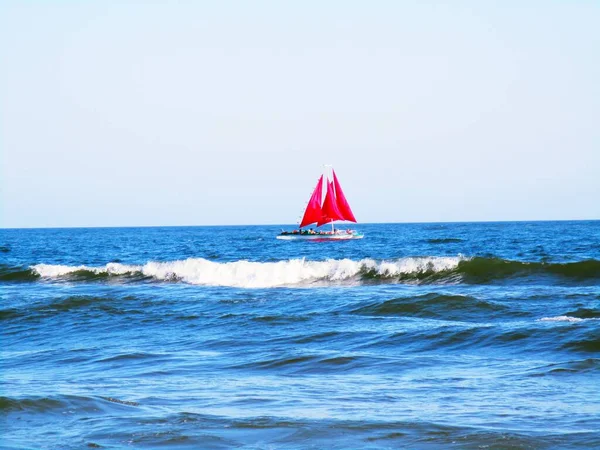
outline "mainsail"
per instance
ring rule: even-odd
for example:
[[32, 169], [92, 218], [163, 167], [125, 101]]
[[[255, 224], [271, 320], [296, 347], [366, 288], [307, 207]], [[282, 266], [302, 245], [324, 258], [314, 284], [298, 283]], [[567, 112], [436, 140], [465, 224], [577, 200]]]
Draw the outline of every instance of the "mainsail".
[[343, 220], [354, 222], [357, 222], [348, 202], [347, 201], [344, 195], [340, 184], [335, 172], [332, 168], [333, 181], [335, 190], [336, 200], [336, 204], [337, 208], [341, 215]]
[[321, 175], [306, 208], [303, 218], [299, 226], [302, 227], [318, 222], [322, 217], [322, 211], [321, 207], [322, 199], [322, 195], [323, 175]]
[[324, 202], [322, 206], [322, 218], [318, 221], [317, 226], [320, 226], [332, 222], [336, 220], [344, 220], [343, 216], [338, 209], [336, 199], [333, 182], [328, 181], [327, 186], [327, 191]]
[[322, 201], [323, 181], [323, 174], [319, 179], [316, 187], [308, 203], [302, 220], [300, 224], [301, 228], [315, 223], [319, 226], [339, 220], [344, 220], [357, 222], [344, 195], [340, 184], [334, 171], [332, 169], [332, 182], [327, 177], [326, 182], [327, 189], [324, 201]]

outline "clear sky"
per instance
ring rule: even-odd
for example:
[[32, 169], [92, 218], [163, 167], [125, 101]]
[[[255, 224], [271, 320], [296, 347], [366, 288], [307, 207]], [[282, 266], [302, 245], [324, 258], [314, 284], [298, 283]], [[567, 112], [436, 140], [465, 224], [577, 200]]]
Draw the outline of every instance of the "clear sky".
[[359, 222], [585, 219], [600, 219], [600, 2], [594, 1], [271, 1], [5, 1], [0, 2], [0, 227], [250, 224], [293, 223], [299, 219], [324, 164], [333, 164]]

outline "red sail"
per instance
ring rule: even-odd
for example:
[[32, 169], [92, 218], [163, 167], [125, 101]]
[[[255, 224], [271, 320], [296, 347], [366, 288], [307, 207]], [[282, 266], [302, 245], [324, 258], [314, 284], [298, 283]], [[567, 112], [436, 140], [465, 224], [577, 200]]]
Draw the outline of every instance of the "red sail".
[[299, 227], [303, 227], [320, 221], [323, 215], [321, 206], [322, 196], [323, 175], [319, 179], [316, 187], [309, 201], [307, 206], [302, 220]]
[[336, 205], [338, 210], [341, 215], [343, 220], [354, 222], [357, 222], [351, 209], [349, 204], [346, 199], [344, 195], [340, 184], [334, 171], [332, 169], [333, 177], [333, 181], [335, 189], [336, 199]]
[[335, 196], [333, 183], [329, 182], [327, 185], [327, 191], [324, 202], [322, 208], [322, 217], [319, 221], [317, 225], [320, 226], [324, 224], [329, 223], [336, 220], [343, 220], [343, 217], [338, 208], [335, 201]]

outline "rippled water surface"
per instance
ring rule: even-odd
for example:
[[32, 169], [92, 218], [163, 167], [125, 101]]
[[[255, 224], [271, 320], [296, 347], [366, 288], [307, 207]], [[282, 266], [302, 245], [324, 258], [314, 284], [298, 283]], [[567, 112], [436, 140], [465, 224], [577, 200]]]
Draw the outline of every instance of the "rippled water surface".
[[364, 240], [335, 242], [299, 242], [275, 240], [281, 227], [214, 227], [0, 230], [0, 318], [2, 325], [0, 410], [2, 415], [1, 446], [7, 448], [583, 448], [600, 446], [600, 221], [586, 222], [556, 222], [358, 225]]

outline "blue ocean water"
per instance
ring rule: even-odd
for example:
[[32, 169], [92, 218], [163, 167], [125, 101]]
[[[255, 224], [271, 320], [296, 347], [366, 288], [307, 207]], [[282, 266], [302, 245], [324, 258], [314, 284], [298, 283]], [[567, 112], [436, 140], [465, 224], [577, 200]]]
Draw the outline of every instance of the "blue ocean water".
[[366, 234], [364, 240], [331, 242], [276, 241], [277, 226], [60, 229], [0, 230], [1, 409], [3, 448], [52, 449], [116, 448], [600, 448], [600, 221], [498, 223], [368, 224], [355, 227]]

